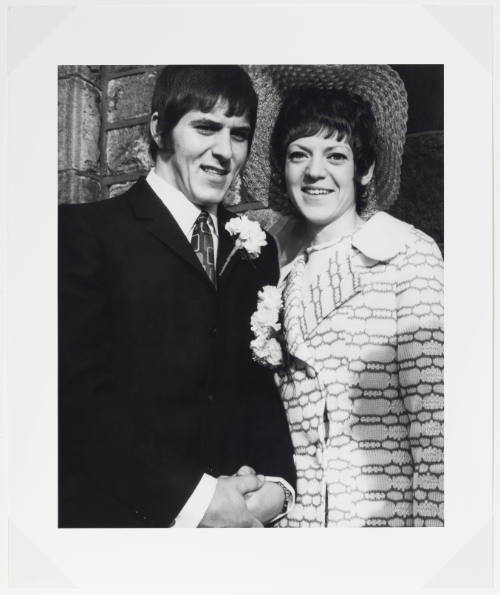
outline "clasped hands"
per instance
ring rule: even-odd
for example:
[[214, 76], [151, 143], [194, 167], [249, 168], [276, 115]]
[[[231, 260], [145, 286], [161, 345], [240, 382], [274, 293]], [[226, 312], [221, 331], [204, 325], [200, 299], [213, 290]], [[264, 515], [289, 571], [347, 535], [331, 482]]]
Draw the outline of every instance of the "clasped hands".
[[278, 484], [266, 481], [263, 475], [256, 474], [255, 470], [248, 466], [242, 466], [234, 476], [218, 476], [215, 493], [205, 514], [200, 523], [199, 527], [262, 527], [281, 512], [284, 501], [284, 494], [282, 489]]

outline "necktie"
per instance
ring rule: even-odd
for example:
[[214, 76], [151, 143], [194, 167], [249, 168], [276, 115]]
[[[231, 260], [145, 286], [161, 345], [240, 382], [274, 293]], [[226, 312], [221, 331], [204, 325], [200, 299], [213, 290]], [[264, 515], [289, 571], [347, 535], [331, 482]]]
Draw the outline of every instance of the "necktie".
[[206, 211], [202, 210], [196, 220], [193, 230], [191, 242], [194, 251], [212, 283], [216, 285], [215, 263], [213, 241], [212, 234], [208, 222], [209, 215]]

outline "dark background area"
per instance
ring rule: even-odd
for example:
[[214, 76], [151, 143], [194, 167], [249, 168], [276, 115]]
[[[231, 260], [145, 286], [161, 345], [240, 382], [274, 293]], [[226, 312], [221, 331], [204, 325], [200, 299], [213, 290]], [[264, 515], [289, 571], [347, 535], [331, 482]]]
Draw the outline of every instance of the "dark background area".
[[424, 231], [434, 239], [444, 254], [444, 163], [443, 159], [444, 139], [444, 65], [391, 65], [400, 75], [407, 89], [409, 108], [407, 134], [402, 166], [400, 194], [398, 199], [388, 212]]
[[409, 112], [407, 133], [410, 134], [419, 132], [443, 130], [444, 118], [444, 65], [391, 65], [400, 75], [407, 89], [409, 105]]

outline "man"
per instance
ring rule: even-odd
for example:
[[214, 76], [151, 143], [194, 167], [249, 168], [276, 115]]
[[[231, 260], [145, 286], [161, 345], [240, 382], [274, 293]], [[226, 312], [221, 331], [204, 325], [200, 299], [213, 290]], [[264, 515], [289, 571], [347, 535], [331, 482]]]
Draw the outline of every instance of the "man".
[[278, 273], [275, 244], [269, 236], [259, 256], [252, 261], [240, 251], [230, 257], [235, 241], [224, 228], [231, 216], [220, 204], [246, 160], [255, 128], [257, 101], [249, 76], [241, 68], [229, 66], [176, 66], [164, 68], [157, 81], [152, 102], [151, 144], [155, 168], [121, 197], [93, 204], [64, 206], [60, 210], [60, 287], [59, 526], [76, 527], [260, 526], [285, 512], [295, 480], [291, 442], [282, 406], [268, 371], [252, 363], [250, 353], [250, 317], [256, 306], [256, 294], [263, 285], [277, 283]]

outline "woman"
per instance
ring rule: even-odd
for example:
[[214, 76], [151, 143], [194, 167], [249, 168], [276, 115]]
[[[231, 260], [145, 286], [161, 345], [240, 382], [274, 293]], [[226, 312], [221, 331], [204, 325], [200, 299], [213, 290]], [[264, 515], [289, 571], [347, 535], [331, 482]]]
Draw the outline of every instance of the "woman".
[[443, 526], [443, 400], [442, 257], [436, 244], [425, 233], [376, 209], [381, 205], [385, 207], [397, 196], [406, 122], [406, 95], [399, 77], [388, 67], [363, 67], [322, 67], [321, 76], [312, 75], [305, 89], [300, 89], [301, 77], [288, 70], [271, 72], [281, 93], [289, 92], [279, 112], [271, 142], [274, 167], [283, 174], [287, 197], [298, 215], [279, 237], [285, 254], [299, 253], [283, 271], [280, 293], [265, 289], [251, 324], [256, 336], [252, 346], [256, 360], [276, 366], [276, 378], [287, 413], [298, 476], [296, 506], [279, 525], [292, 527], [343, 526], [361, 527]]

